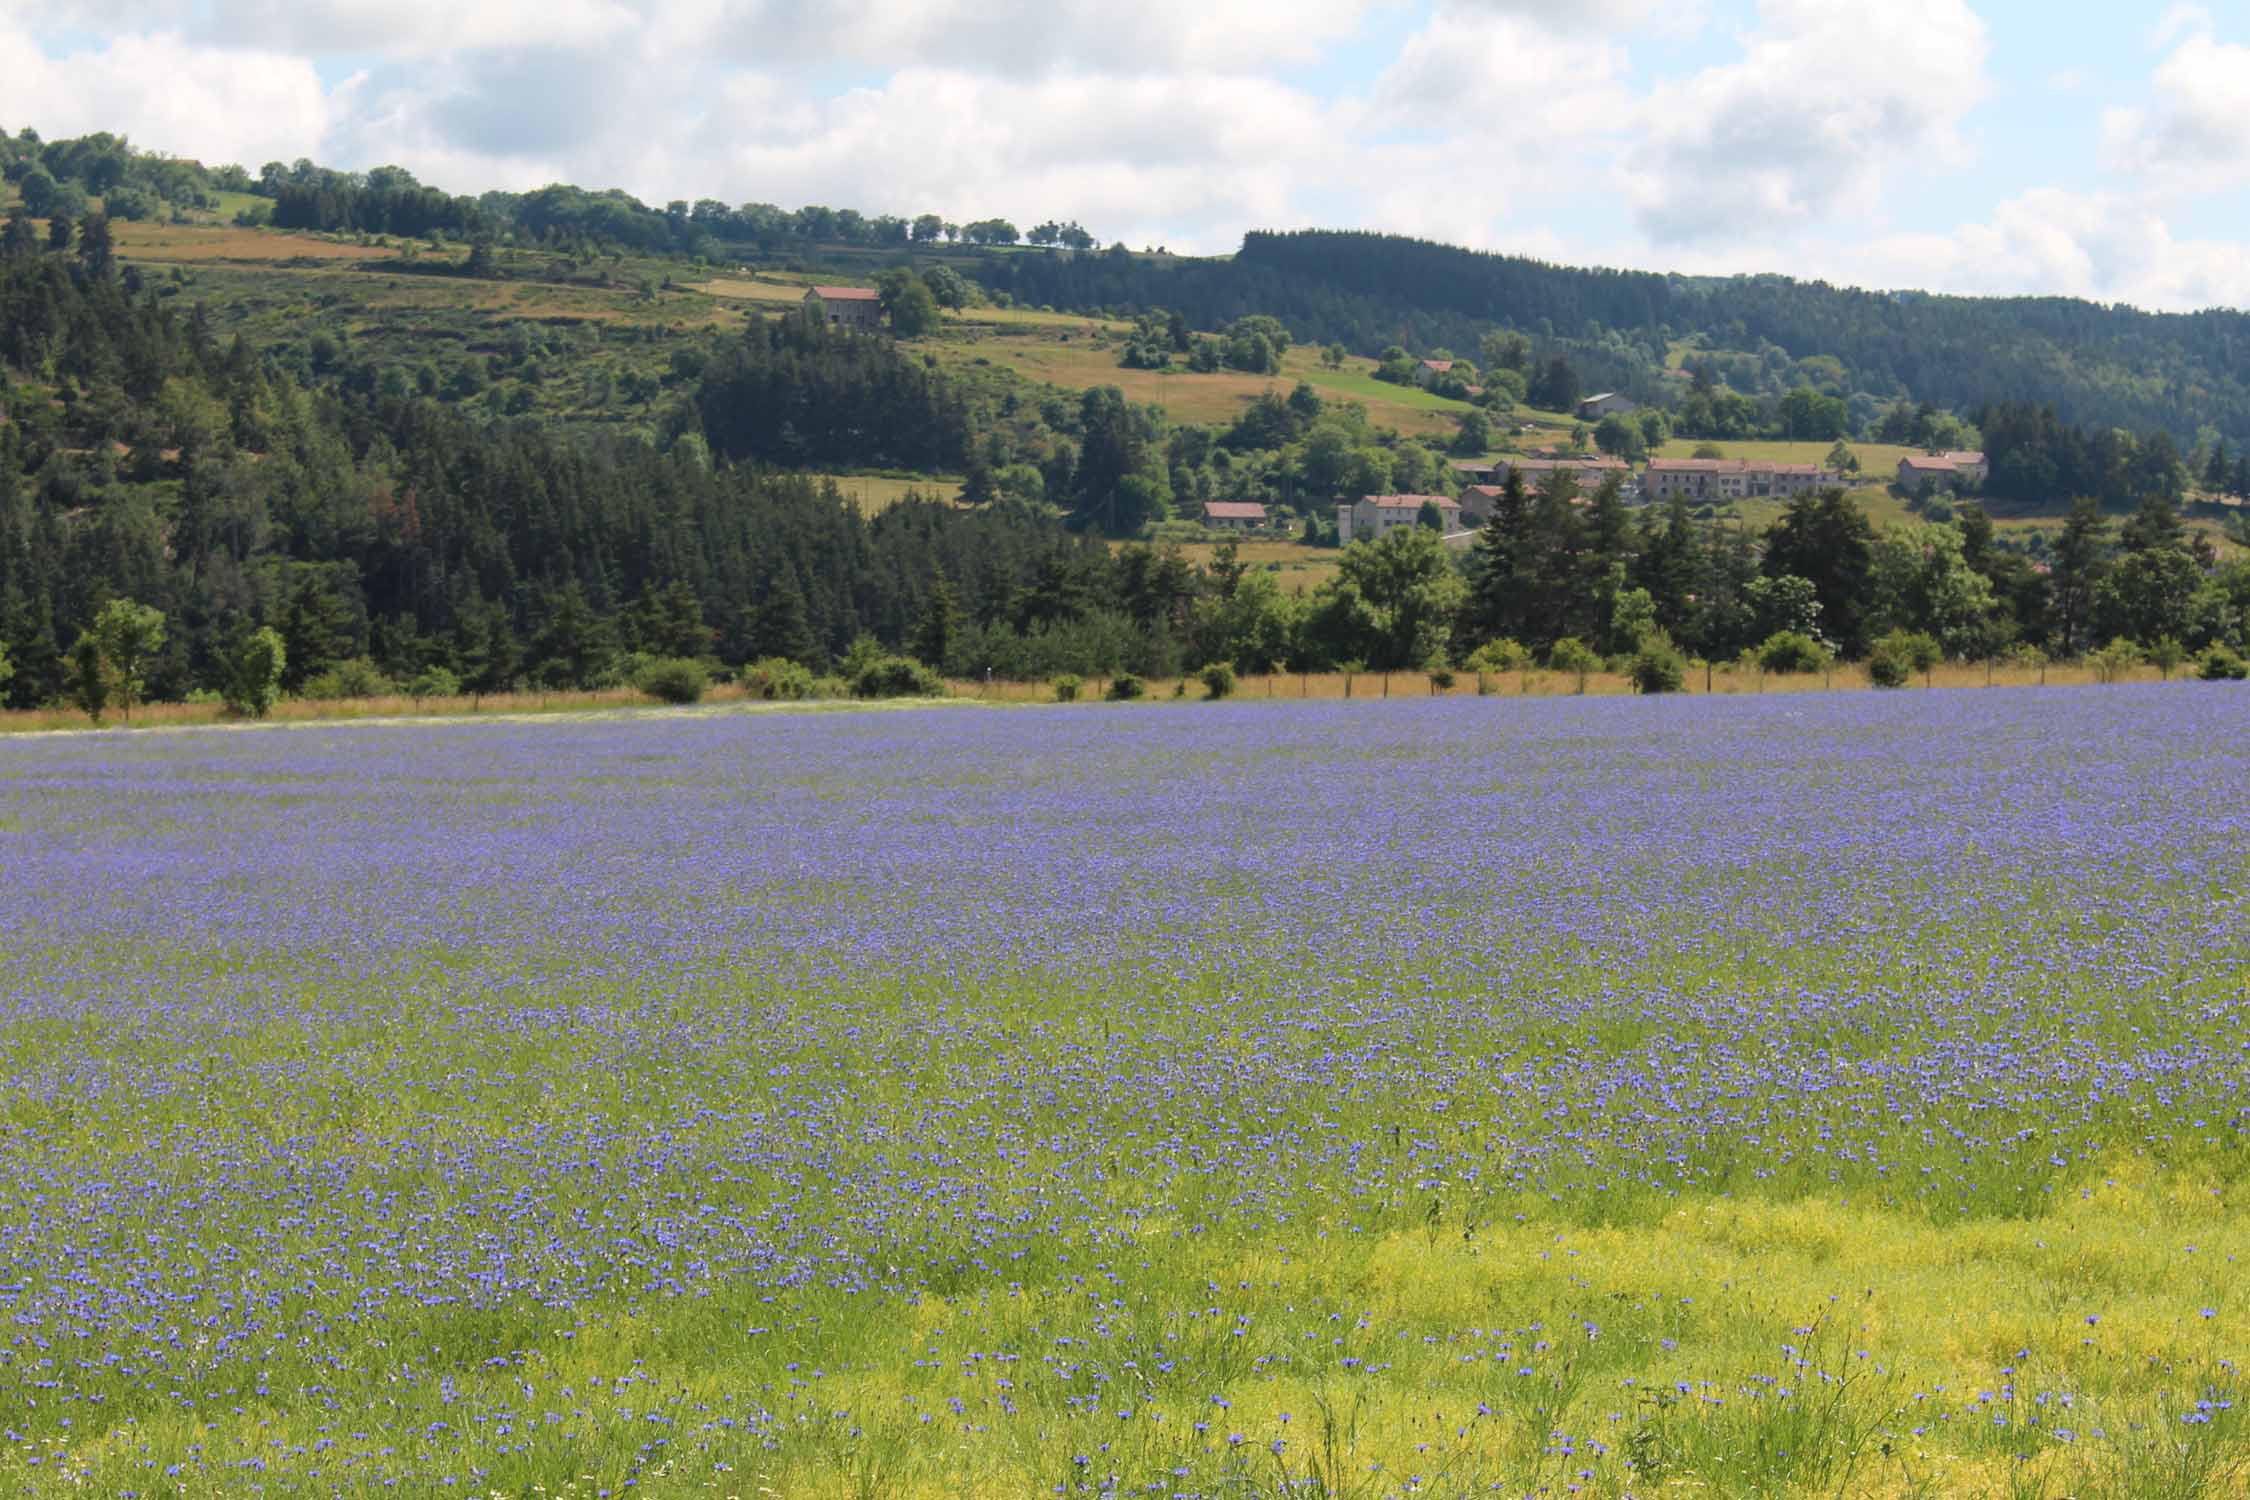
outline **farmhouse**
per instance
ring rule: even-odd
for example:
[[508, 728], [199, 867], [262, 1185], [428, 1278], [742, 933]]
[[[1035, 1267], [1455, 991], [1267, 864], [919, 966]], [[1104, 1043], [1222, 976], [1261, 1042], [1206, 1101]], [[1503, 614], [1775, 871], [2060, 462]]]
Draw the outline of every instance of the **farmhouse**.
[[827, 322], [832, 326], [871, 329], [879, 326], [881, 313], [880, 294], [873, 289], [835, 286], [813, 286], [803, 300], [808, 305], [817, 303], [824, 311]]
[[1594, 421], [1611, 414], [1630, 414], [1638, 409], [1638, 404], [1623, 394], [1611, 392], [1592, 395], [1580, 401], [1576, 409], [1578, 419], [1586, 421]]
[[1376, 540], [1392, 531], [1416, 525], [1424, 505], [1436, 506], [1441, 522], [1441, 530], [1447, 533], [1461, 529], [1462, 506], [1451, 498], [1439, 495], [1400, 494], [1366, 496], [1354, 503], [1337, 507], [1338, 540], [1345, 545], [1355, 540]]
[[1214, 501], [1205, 503], [1202, 510], [1203, 524], [1210, 529], [1245, 532], [1263, 529], [1268, 523], [1268, 511], [1262, 503]]
[[1419, 361], [1414, 371], [1414, 376], [1418, 384], [1426, 389], [1440, 378], [1451, 373], [1455, 366], [1455, 361], [1423, 359]]
[[1899, 461], [1898, 484], [1909, 493], [1937, 488], [1970, 489], [1983, 483], [1989, 471], [1985, 453], [1973, 451], [1950, 451], [1935, 454], [1905, 457]]

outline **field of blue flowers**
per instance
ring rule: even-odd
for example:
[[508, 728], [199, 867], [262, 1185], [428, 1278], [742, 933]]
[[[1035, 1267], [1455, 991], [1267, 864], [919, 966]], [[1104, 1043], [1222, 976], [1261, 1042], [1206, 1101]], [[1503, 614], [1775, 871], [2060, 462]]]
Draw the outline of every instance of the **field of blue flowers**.
[[2225, 1497], [2250, 1493], [2239, 1359], [2250, 1314], [2250, 699], [2224, 685], [2095, 690], [782, 713], [50, 737], [0, 742], [0, 1494], [110, 1496], [1956, 1496]]

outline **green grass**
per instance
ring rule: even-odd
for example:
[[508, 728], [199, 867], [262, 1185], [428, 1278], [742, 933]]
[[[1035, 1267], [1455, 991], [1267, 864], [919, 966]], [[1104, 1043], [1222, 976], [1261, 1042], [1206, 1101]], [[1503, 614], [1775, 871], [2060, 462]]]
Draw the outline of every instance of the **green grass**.
[[1350, 360], [1342, 370], [1331, 370], [1319, 362], [1316, 352], [1306, 351], [1311, 357], [1288, 361], [1288, 372], [1326, 392], [1332, 392], [1374, 405], [1383, 404], [1457, 416], [1473, 409], [1468, 403], [1442, 397], [1415, 386], [1394, 384], [1375, 379], [1370, 372], [1372, 361]]
[[956, 500], [961, 492], [962, 483], [959, 479], [928, 476], [871, 475], [814, 475], [815, 479], [830, 478], [840, 491], [866, 514], [871, 516], [915, 494], [928, 498]]

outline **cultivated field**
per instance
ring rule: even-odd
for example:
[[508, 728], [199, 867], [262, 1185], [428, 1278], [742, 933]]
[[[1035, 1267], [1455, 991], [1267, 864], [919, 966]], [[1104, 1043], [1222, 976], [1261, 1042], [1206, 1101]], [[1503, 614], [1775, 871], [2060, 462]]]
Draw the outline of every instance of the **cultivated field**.
[[2250, 809], [2237, 689], [2154, 685], [2108, 691], [1093, 707], [1032, 713], [742, 714], [55, 738], [0, 745], [0, 1308], [0, 1492], [30, 1496], [1467, 1496], [2238, 1496], [2250, 1482], [2240, 1380], [2250, 1242], [2243, 861]]

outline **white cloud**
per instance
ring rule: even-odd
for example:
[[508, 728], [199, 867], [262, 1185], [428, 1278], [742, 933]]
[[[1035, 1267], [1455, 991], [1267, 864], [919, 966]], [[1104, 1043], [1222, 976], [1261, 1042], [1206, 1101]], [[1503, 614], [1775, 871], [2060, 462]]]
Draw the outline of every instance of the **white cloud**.
[[1378, 121], [1455, 132], [1489, 132], [1537, 138], [1572, 129], [1589, 138], [1614, 133], [1629, 102], [1619, 82], [1626, 63], [1624, 48], [1598, 36], [1566, 34], [1494, 7], [1469, 4], [1440, 7], [1428, 25], [1407, 40], [1396, 59], [1378, 76], [1371, 94]]
[[1595, 30], [1612, 33], [1656, 19], [1666, 22], [1669, 30], [1690, 29], [1701, 22], [1702, 6], [1695, 0], [1452, 0], [1460, 10], [1522, 17], [1554, 30]]
[[[1761, 0], [1734, 62], [1666, 76], [1667, 37], [1704, 24], [1704, 6], [1660, 0], [1430, 0], [1406, 38], [1378, 57], [1362, 51], [1404, 0], [707, 0], [0, 0], [0, 123], [56, 133], [122, 128], [143, 145], [251, 165], [303, 155], [348, 168], [395, 161], [456, 192], [567, 181], [624, 188], [647, 201], [703, 196], [967, 217], [1076, 218], [1104, 237], [1195, 251], [1230, 250], [1248, 227], [1370, 227], [1563, 260], [1710, 272], [1774, 269], [1870, 284], [1981, 292], [2056, 291], [2170, 307], [2250, 299], [2237, 246], [2175, 234], [2163, 208], [2172, 193], [2250, 183], [2250, 49], [2217, 43], [2208, 11], [2179, 6], [2160, 22], [2151, 103], [2102, 121], [2113, 192], [2023, 191], [1967, 224], [1916, 234], [1885, 233], [1890, 221], [1930, 223], [1908, 195], [1916, 168], [1968, 160], [1965, 115], [1986, 92], [1986, 30], [1966, 0]], [[2107, 75], [2089, 62], [2045, 78], [2051, 90], [2091, 88]], [[358, 72], [325, 89], [314, 66], [349, 59]]]
[[99, 47], [50, 57], [31, 36], [0, 21], [0, 79], [6, 79], [5, 109], [11, 126], [33, 125], [51, 137], [105, 130], [126, 135], [142, 146], [217, 163], [293, 159], [317, 147], [332, 118], [328, 101], [311, 61], [271, 51], [222, 49], [195, 45], [168, 34], [128, 34]]
[[2183, 35], [2208, 33], [2213, 24], [2212, 14], [2205, 5], [2191, 3], [2174, 4], [2162, 14], [2150, 35], [2150, 46], [2161, 50]]
[[2221, 43], [2202, 33], [2188, 36], [2157, 69], [2154, 78], [2155, 103], [2147, 107], [2111, 110], [2104, 115], [2102, 130], [2102, 160], [2109, 170], [2131, 175], [2152, 189], [2208, 192], [2250, 183], [2250, 47]]
[[2178, 237], [2157, 210], [2128, 196], [2039, 188], [2002, 202], [1988, 221], [1963, 225], [1947, 233], [1890, 236], [1862, 250], [1839, 248], [1831, 256], [1847, 276], [1867, 284], [1980, 294], [2020, 294], [2029, 290], [2169, 310], [2250, 305], [2250, 261], [2237, 243]]
[[1877, 201], [1889, 171], [1901, 161], [1964, 160], [1968, 153], [1957, 129], [1964, 114], [1985, 92], [1986, 27], [1963, 0], [1891, 0], [1872, 6], [1856, 0], [1762, 0], [1759, 27], [1746, 38], [1744, 58], [1656, 88], [1633, 124], [1639, 141], [1625, 159], [1621, 180], [1644, 232], [1661, 245], [1726, 237], [1753, 240], [1797, 232], [1845, 205]]
[[[664, 55], [771, 67], [783, 62], [853, 63], [874, 68], [943, 65], [1020, 77], [1026, 70], [1180, 68], [1231, 70], [1262, 62], [1310, 60], [1323, 47], [1353, 33], [1368, 10], [1389, 0], [1104, 0], [27, 0], [29, 12], [51, 25], [105, 31], [162, 29], [213, 41], [330, 56], [425, 57], [522, 46], [601, 47], [612, 60]], [[1644, 8], [1653, 0], [1601, 0], [1605, 5]]]
[[1017, 82], [940, 69], [913, 69], [894, 75], [883, 85], [789, 111], [745, 132], [723, 155], [723, 176], [777, 202], [813, 201], [1079, 219], [1109, 237], [1223, 249], [1244, 224], [1289, 219], [1295, 188], [1320, 174], [1330, 131], [1319, 101], [1271, 80], [1207, 74], [1161, 77], [1071, 75]]

